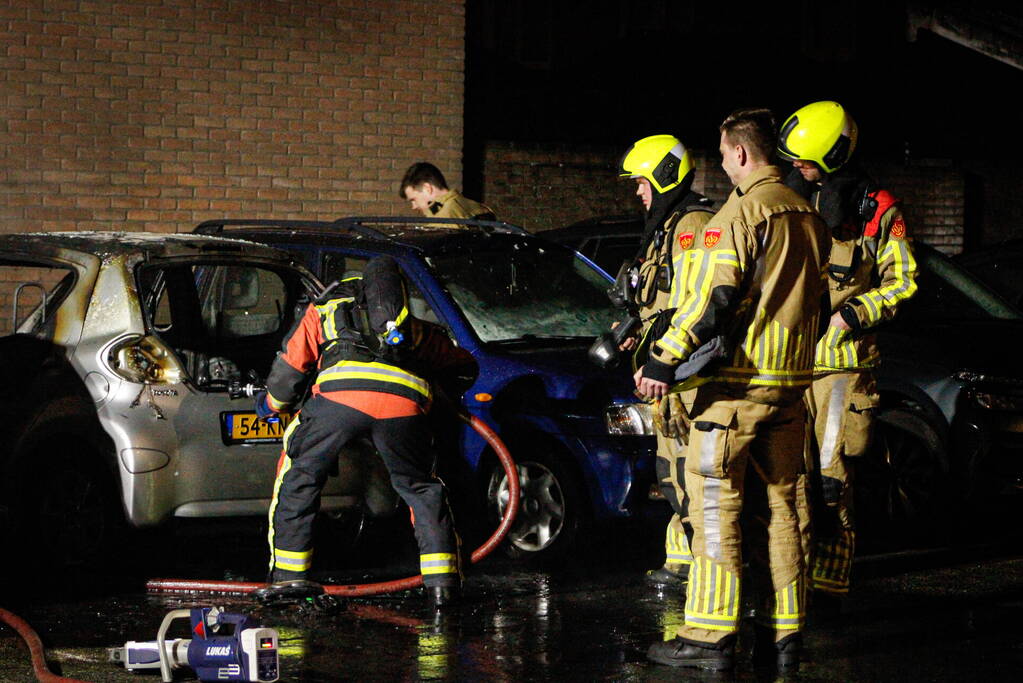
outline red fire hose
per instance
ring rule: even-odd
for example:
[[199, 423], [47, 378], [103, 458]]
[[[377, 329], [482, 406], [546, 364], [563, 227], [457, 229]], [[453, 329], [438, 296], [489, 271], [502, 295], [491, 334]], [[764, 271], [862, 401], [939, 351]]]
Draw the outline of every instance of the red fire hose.
[[[476, 563], [491, 553], [500, 543], [509, 531], [518, 511], [520, 490], [517, 470], [509, 452], [498, 436], [483, 421], [459, 411], [459, 417], [485, 439], [495, 452], [507, 476], [509, 485], [509, 500], [500, 524], [488, 540], [472, 553], [471, 562]], [[267, 583], [251, 582], [173, 579], [152, 579], [145, 584], [147, 591], [153, 593], [178, 591], [185, 592], [228, 593], [247, 594], [266, 587]], [[369, 596], [411, 589], [422, 585], [422, 575], [418, 575], [402, 579], [368, 584], [338, 585], [324, 585], [325, 594], [353, 597]]]
[[40, 639], [31, 626], [20, 617], [0, 607], [0, 619], [17, 632], [29, 648], [32, 664], [33, 672], [40, 683], [86, 683], [83, 681], [59, 676], [50, 672], [45, 662], [44, 649]]

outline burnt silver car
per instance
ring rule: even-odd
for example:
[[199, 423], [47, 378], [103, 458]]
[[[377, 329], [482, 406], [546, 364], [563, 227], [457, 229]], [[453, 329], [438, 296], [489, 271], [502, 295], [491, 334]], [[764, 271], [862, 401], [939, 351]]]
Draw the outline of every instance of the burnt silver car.
[[[0, 235], [0, 349], [3, 396], [0, 407], [8, 422], [0, 437], [0, 463], [4, 472], [0, 503], [0, 526], [9, 553], [25, 559], [25, 564], [79, 562], [102, 553], [118, 526], [151, 527], [175, 518], [204, 518], [264, 515], [269, 505], [282, 435], [290, 416], [272, 424], [255, 419], [252, 399], [236, 391], [248, 378], [264, 377], [284, 337], [320, 283], [282, 251], [248, 242], [203, 236], [126, 233], [42, 233]], [[368, 444], [358, 444], [348, 454], [350, 465], [330, 481], [323, 495], [323, 511], [357, 509], [379, 517], [395, 512], [398, 503], [382, 463]]]

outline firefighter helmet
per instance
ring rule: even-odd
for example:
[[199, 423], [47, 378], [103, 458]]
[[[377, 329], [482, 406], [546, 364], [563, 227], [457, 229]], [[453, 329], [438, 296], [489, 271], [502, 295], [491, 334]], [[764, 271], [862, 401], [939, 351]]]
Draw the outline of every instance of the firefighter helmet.
[[694, 170], [690, 154], [678, 139], [671, 135], [654, 135], [638, 140], [626, 152], [620, 161], [619, 177], [646, 178], [657, 193], [664, 193], [678, 186]]
[[847, 163], [856, 147], [858, 134], [857, 124], [839, 103], [832, 101], [820, 101], [802, 107], [789, 117], [780, 130], [778, 152], [781, 157], [790, 161], [798, 160], [815, 162], [826, 173], [832, 173]]

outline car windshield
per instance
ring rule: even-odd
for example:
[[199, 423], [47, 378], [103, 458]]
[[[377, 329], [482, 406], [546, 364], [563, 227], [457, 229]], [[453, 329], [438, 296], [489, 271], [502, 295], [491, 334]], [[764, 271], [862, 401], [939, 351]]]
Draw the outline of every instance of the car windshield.
[[577, 257], [571, 250], [532, 239], [515, 238], [499, 239], [495, 237], [488, 247], [438, 255], [427, 259], [437, 276], [459, 306], [481, 340], [485, 342], [527, 341], [535, 339], [594, 337], [607, 330], [620, 313], [612, 307], [606, 293], [610, 282], [600, 273]]

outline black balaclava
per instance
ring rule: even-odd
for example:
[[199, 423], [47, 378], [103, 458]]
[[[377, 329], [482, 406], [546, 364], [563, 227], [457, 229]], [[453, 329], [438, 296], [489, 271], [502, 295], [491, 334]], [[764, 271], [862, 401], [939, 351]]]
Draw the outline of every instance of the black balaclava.
[[652, 194], [651, 208], [646, 212], [643, 237], [641, 241], [642, 247], [640, 251], [640, 256], [644, 253], [648, 244], [657, 230], [662, 227], [665, 219], [680, 207], [697, 202], [701, 197], [691, 191], [694, 172], [690, 171], [677, 186], [660, 194], [651, 184]]
[[797, 168], [793, 168], [785, 180], [785, 184], [807, 199], [811, 199], [815, 193], [819, 192], [820, 196], [817, 202], [818, 210], [828, 227], [833, 231], [849, 223], [859, 225], [861, 221], [859, 212], [861, 202], [873, 183], [871, 179], [859, 168], [850, 163], [830, 174], [824, 174], [822, 184], [805, 180]]

